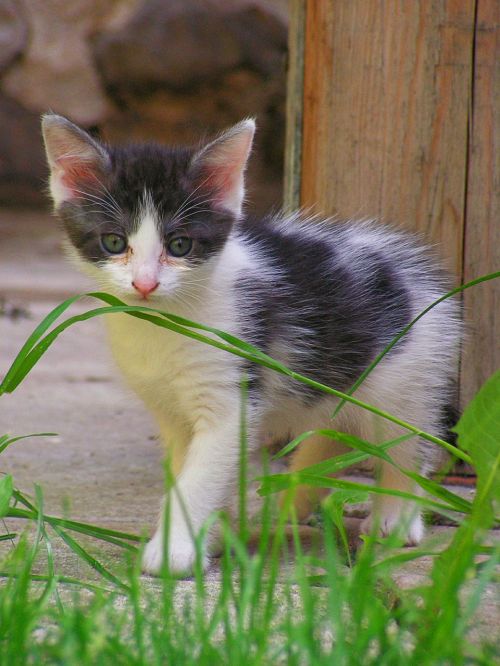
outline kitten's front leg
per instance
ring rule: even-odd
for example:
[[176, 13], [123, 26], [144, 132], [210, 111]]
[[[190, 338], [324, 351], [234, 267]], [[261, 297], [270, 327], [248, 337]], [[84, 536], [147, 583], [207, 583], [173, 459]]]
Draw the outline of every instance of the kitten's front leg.
[[[222, 424], [207, 420], [197, 422], [195, 433], [189, 445], [184, 464], [168, 499], [170, 515], [170, 529], [168, 543], [169, 566], [172, 572], [179, 575], [191, 573], [195, 564], [196, 552], [193, 537], [197, 536], [203, 524], [213, 511], [223, 508], [226, 504], [237, 477], [239, 453], [239, 424], [237, 417]], [[148, 573], [158, 574], [162, 568], [164, 548], [164, 517], [162, 512], [156, 533], [146, 547], [143, 558], [143, 570]], [[206, 555], [203, 553], [203, 565], [207, 564]]]

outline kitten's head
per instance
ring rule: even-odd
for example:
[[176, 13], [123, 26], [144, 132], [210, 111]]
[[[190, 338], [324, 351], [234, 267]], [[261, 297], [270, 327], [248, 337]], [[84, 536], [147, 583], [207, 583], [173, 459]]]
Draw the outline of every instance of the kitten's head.
[[48, 114], [43, 117], [42, 129], [50, 172], [50, 190], [56, 211], [63, 222], [75, 256], [84, 264], [86, 271], [97, 278], [103, 287], [121, 297], [140, 298], [181, 295], [182, 287], [199, 281], [210, 262], [223, 248], [233, 224], [240, 217], [244, 193], [244, 174], [256, 126], [253, 120], [244, 120], [201, 148], [167, 148], [152, 144], [112, 147], [105, 146], [68, 120], [58, 115]]

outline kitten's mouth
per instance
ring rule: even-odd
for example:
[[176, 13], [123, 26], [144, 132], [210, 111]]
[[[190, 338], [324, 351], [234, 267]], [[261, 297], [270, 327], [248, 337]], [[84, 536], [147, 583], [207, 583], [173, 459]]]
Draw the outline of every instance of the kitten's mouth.
[[146, 294], [145, 295], [140, 293], [134, 289], [135, 290], [127, 290], [126, 292], [122, 291], [121, 294], [116, 293], [120, 297], [126, 302], [131, 305], [143, 305], [147, 303], [154, 303], [159, 301], [160, 294], [156, 293]]
[[143, 295], [136, 293], [135, 293], [131, 296], [133, 296], [134, 300], [141, 302], [141, 303], [154, 301], [158, 299], [157, 298], [158, 294], [151, 294]]

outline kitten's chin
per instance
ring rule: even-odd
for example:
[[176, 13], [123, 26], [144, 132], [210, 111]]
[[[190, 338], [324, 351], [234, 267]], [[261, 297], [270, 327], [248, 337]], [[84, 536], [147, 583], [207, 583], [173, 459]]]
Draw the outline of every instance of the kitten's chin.
[[167, 293], [164, 290], [144, 295], [136, 291], [127, 291], [116, 289], [111, 292], [112, 294], [129, 305], [151, 307], [153, 308], [163, 306], [166, 302], [175, 301], [175, 295]]
[[145, 305], [153, 307], [158, 304], [164, 299], [165, 301], [166, 295], [162, 294], [153, 294], [143, 295], [139, 293], [135, 292], [122, 292], [120, 293], [116, 293], [116, 296], [130, 305]]

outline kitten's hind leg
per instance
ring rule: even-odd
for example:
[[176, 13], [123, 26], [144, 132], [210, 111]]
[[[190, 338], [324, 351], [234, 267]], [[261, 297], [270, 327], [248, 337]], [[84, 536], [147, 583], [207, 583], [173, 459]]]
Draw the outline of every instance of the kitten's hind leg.
[[[348, 450], [345, 446], [338, 442], [322, 435], [315, 434], [305, 440], [297, 447], [292, 456], [289, 468], [289, 472], [297, 472], [311, 465], [315, 464], [344, 453]], [[300, 522], [305, 522], [319, 502], [330, 492], [329, 489], [305, 485], [301, 485], [297, 487], [294, 499], [294, 505], [297, 517]], [[284, 502], [285, 495], [283, 492], [281, 502]]]
[[[405, 545], [411, 546], [419, 544], [425, 533], [421, 507], [418, 502], [398, 496], [379, 494], [373, 494], [371, 515], [362, 522], [361, 533], [370, 533], [375, 527], [383, 537], [395, 533], [399, 534]], [[421, 494], [420, 488], [415, 481], [407, 476], [395, 466], [387, 462], [382, 462], [378, 467], [377, 483], [380, 487], [417, 495]], [[418, 471], [418, 442], [416, 437], [391, 449], [387, 452], [398, 466], [413, 471]], [[386, 434], [385, 441], [408, 433], [399, 429], [391, 428], [386, 425], [384, 430]]]

